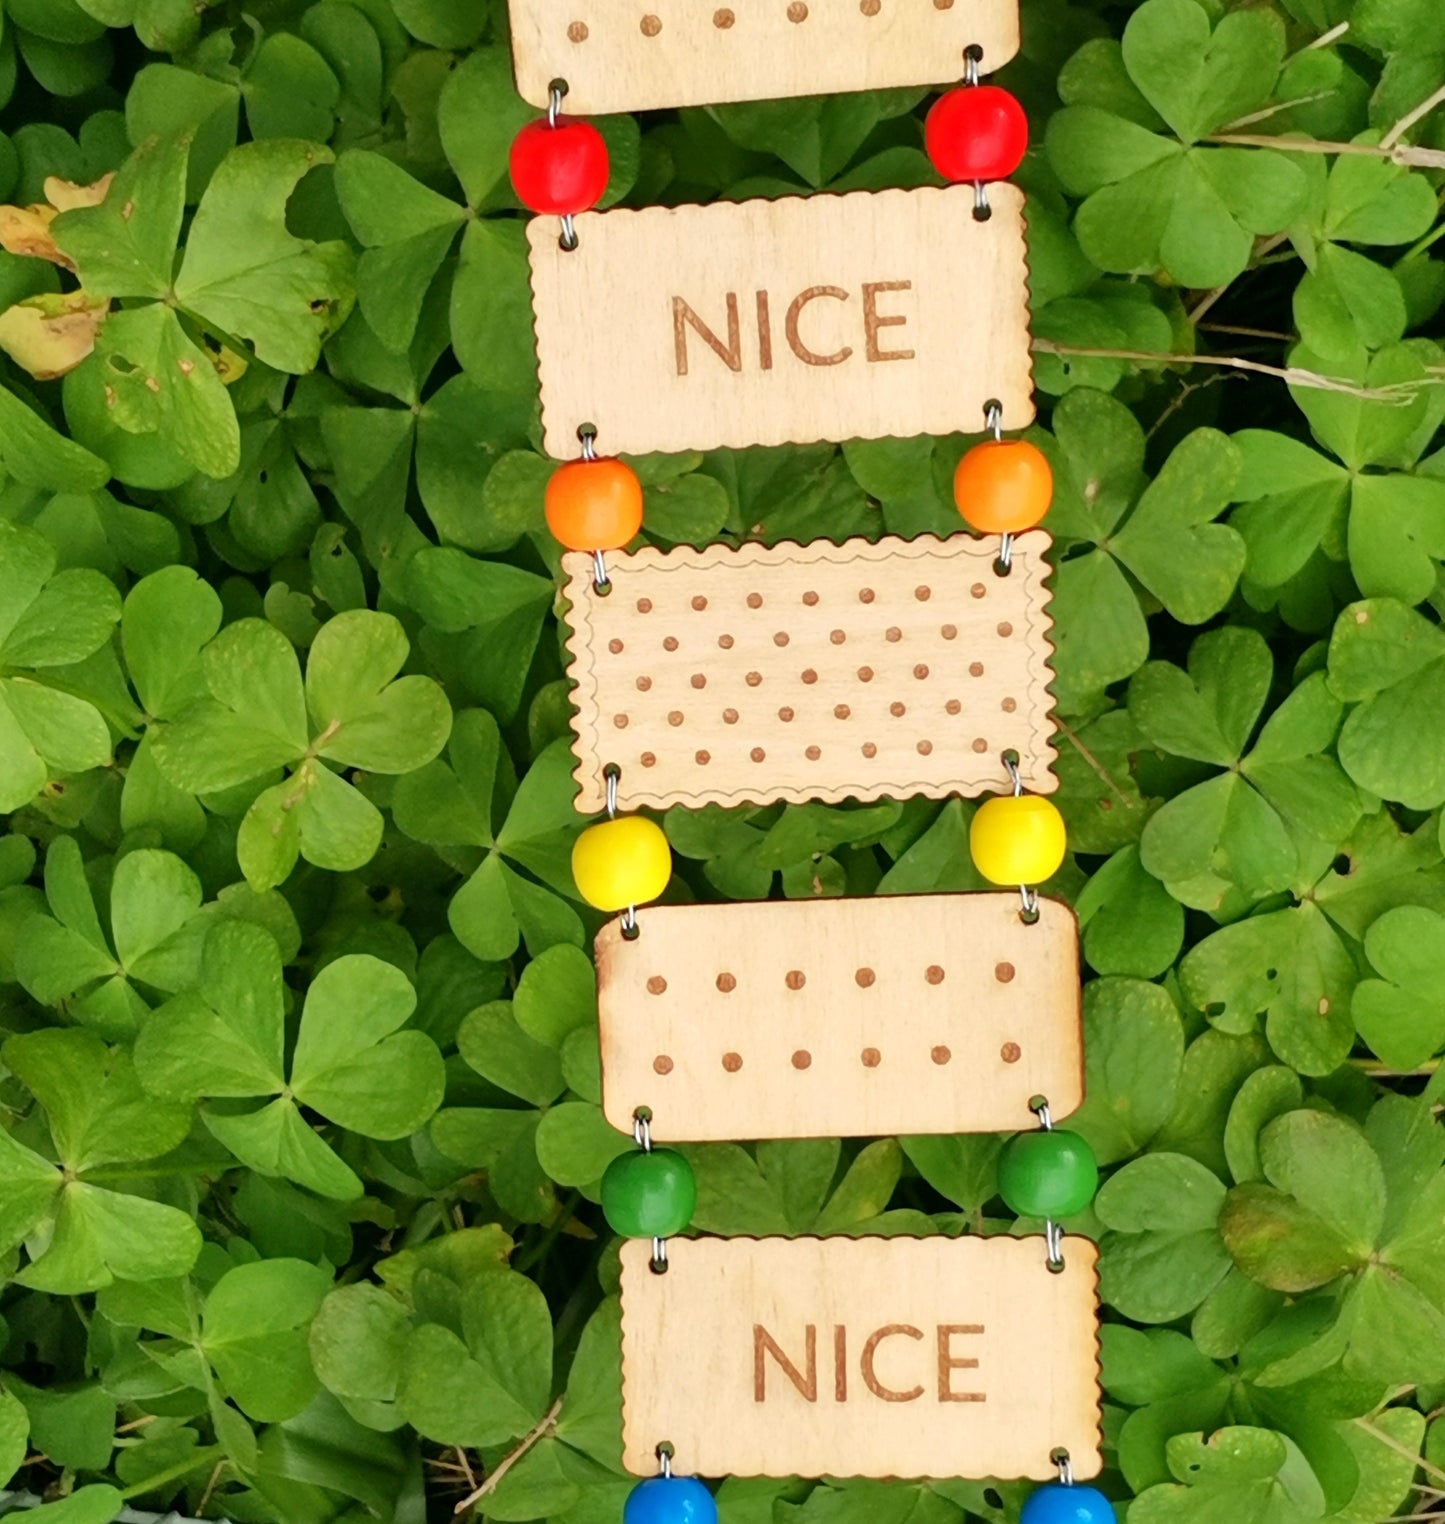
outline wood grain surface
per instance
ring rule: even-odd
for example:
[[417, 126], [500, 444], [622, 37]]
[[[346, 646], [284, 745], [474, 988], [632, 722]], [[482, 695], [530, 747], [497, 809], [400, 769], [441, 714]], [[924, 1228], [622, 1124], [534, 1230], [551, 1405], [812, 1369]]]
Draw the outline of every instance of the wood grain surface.
[[579, 247], [561, 250], [557, 218], [536, 217], [528, 228], [545, 449], [557, 459], [579, 455], [578, 428], [594, 425], [599, 452], [613, 454], [981, 431], [988, 401], [999, 401], [1005, 430], [1023, 429], [1033, 419], [1023, 192], [1011, 183], [991, 185], [992, 217], [976, 221], [972, 186], [962, 185], [585, 213], [575, 218]]
[[1084, 1098], [1078, 933], [1074, 912], [1062, 902], [1041, 898], [1037, 923], [1022, 922], [1017, 892], [643, 907], [640, 936], [628, 941], [616, 920], [603, 927], [596, 941], [604, 1112], [613, 1126], [630, 1134], [637, 1108], [649, 1108], [654, 1139], [686, 1141], [1009, 1131], [1036, 1126], [1028, 1101], [1041, 1094], [1061, 1120]]
[[656, 1445], [671, 1443], [676, 1471], [707, 1476], [983, 1477], [1053, 1479], [1052, 1451], [1065, 1448], [1080, 1480], [1101, 1470], [1096, 1248], [1087, 1238], [1063, 1239], [1064, 1271], [1049, 1272], [1043, 1238], [925, 1238], [673, 1239], [665, 1275], [650, 1270], [651, 1242], [631, 1239], [621, 1249], [624, 1465], [636, 1475], [657, 1473]]
[[1050, 693], [1052, 644], [1044, 531], [1031, 531], [1016, 540], [1011, 575], [997, 574], [998, 537], [794, 543], [610, 554], [611, 593], [596, 594], [590, 556], [564, 556], [569, 614], [579, 812], [596, 813], [605, 803], [605, 768], [618, 766], [620, 808], [656, 807], [993, 793], [1010, 787], [1002, 753], [1015, 750], [1024, 787], [1044, 794], [1056, 789]]
[[682, 0], [639, 0], [630, 6], [614, 0], [510, 0], [511, 33], [518, 89], [523, 98], [540, 107], [547, 106], [551, 81], [566, 80], [568, 112], [591, 114], [948, 83], [962, 78], [964, 49], [981, 47], [980, 72], [992, 72], [1013, 57], [1019, 46], [1018, 0], [735, 0], [701, 5]]

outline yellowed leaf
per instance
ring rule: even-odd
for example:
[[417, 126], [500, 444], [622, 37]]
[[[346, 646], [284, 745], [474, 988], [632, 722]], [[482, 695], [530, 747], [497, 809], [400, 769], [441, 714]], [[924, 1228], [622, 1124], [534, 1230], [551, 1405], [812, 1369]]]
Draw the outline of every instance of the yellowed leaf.
[[108, 315], [110, 300], [90, 298], [82, 289], [67, 293], [43, 293], [10, 307], [0, 315], [0, 348], [37, 380], [57, 379], [75, 368], [93, 351], [97, 333]]
[[113, 170], [90, 185], [82, 186], [56, 176], [47, 177], [42, 185], [46, 199], [56, 210], [62, 212], [84, 207], [92, 207], [100, 204], [104, 199], [114, 178]]
[[77, 267], [56, 245], [50, 231], [50, 224], [58, 213], [54, 207], [43, 205], [24, 207], [0, 204], [0, 246], [11, 254], [42, 258], [72, 271]]
[[232, 385], [243, 376], [248, 368], [248, 362], [245, 356], [234, 351], [222, 343], [214, 348], [208, 338], [205, 347], [223, 384]]

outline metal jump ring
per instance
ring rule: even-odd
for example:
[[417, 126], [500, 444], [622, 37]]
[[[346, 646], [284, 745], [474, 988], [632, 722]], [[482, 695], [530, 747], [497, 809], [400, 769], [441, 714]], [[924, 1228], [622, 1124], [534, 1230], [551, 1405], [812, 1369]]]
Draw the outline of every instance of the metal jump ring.
[[652, 1241], [652, 1257], [650, 1263], [650, 1268], [654, 1274], [665, 1274], [669, 1267], [667, 1242], [665, 1238], [654, 1237]]
[[1039, 896], [1036, 889], [1028, 885], [1020, 885], [1021, 909], [1021, 917], [1030, 924], [1037, 920], [1039, 913]]
[[975, 44], [964, 49], [964, 78], [966, 86], [978, 86], [980, 78], [979, 63], [983, 51]]
[[594, 579], [594, 591], [601, 595], [611, 590], [610, 578], [606, 565], [604, 552], [600, 549], [592, 551]]
[[1009, 777], [1014, 798], [1020, 797], [1024, 791], [1017, 759], [1015, 753], [1005, 751], [1002, 755], [1002, 760]]
[[1074, 1486], [1074, 1476], [1070, 1456], [1066, 1450], [1061, 1450], [1055, 1453], [1054, 1457], [1058, 1472], [1060, 1485], [1067, 1486]]
[[640, 934], [640, 926], [637, 916], [635, 905], [628, 905], [621, 916], [621, 931], [624, 938], [628, 940], [635, 940]]
[[1046, 1251], [1046, 1264], [1051, 1271], [1058, 1272], [1064, 1269], [1062, 1250], [1063, 1227], [1052, 1220], [1046, 1220], [1045, 1227]]
[[634, 1113], [634, 1123], [633, 1134], [635, 1143], [645, 1153], [650, 1153], [653, 1147], [650, 1130], [650, 1117], [640, 1110]]
[[566, 82], [559, 80], [554, 80], [549, 87], [549, 98], [547, 112], [547, 122], [549, 127], [553, 128], [557, 127], [563, 99], [567, 91]]
[[606, 811], [609, 820], [616, 817], [618, 805], [618, 791], [620, 780], [620, 768], [615, 764], [609, 764], [604, 768]]
[[672, 1462], [672, 1452], [670, 1446], [661, 1443], [655, 1450], [659, 1461], [660, 1475], [665, 1479], [671, 1479], [673, 1475]]
[[560, 246], [564, 251], [571, 252], [576, 250], [579, 245], [579, 239], [576, 231], [574, 215], [570, 213], [564, 213], [560, 219], [561, 227]]
[[1054, 1125], [1048, 1100], [1041, 1097], [1037, 1105], [1031, 1107], [1039, 1121], [1040, 1128], [1046, 1132], [1052, 1131]]
[[974, 221], [986, 221], [990, 219], [992, 214], [991, 204], [989, 200], [987, 184], [981, 180], [974, 183], [975, 194]]

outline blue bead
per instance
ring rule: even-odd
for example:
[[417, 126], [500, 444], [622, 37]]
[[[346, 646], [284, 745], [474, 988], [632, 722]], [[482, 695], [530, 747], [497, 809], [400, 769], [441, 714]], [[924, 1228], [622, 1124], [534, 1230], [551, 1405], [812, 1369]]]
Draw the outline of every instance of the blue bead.
[[676, 1476], [669, 1478], [659, 1476], [643, 1480], [633, 1488], [624, 1505], [624, 1524], [717, 1524], [718, 1510], [712, 1494], [701, 1481], [693, 1477]]
[[1020, 1524], [1116, 1524], [1116, 1515], [1112, 1504], [1098, 1489], [1088, 1486], [1051, 1483], [1040, 1487], [1029, 1496], [1022, 1508]]

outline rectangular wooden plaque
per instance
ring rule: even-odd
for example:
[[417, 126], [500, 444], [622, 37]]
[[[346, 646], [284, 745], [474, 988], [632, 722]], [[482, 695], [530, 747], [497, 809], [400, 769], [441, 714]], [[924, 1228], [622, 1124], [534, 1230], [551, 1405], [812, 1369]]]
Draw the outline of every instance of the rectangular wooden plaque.
[[563, 558], [566, 583], [580, 812], [594, 814], [606, 804], [605, 768], [618, 766], [620, 808], [983, 794], [1010, 788], [1003, 752], [1015, 751], [1024, 788], [1043, 794], [1055, 790], [1048, 602], [1047, 533], [1032, 530], [1015, 541], [1011, 575], [997, 574], [998, 538], [897, 539], [643, 551], [608, 556], [610, 594], [595, 593], [591, 557], [573, 553]]
[[690, 0], [639, 0], [629, 7], [612, 0], [510, 0], [511, 32], [519, 94], [536, 106], [546, 107], [552, 80], [566, 79], [568, 112], [592, 114], [955, 82], [963, 77], [965, 48], [981, 47], [980, 71], [1000, 69], [1019, 49], [1018, 0], [734, 0], [692, 4]]
[[1035, 1126], [1028, 1100], [1042, 1094], [1059, 1119], [1076, 1109], [1084, 1097], [1077, 922], [1067, 904], [1041, 898], [1037, 923], [1024, 924], [1017, 892], [971, 894], [645, 907], [639, 913], [645, 934], [627, 941], [617, 920], [605, 925], [596, 940], [604, 1111], [612, 1125], [630, 1134], [636, 1109], [649, 1107], [654, 1139], [687, 1141], [1002, 1131]]
[[545, 449], [557, 459], [577, 456], [580, 426], [595, 425], [599, 451], [615, 454], [981, 431], [990, 399], [1001, 402], [1004, 429], [1021, 429], [1033, 419], [1023, 192], [1009, 183], [990, 185], [992, 217], [975, 221], [973, 188], [966, 185], [585, 213], [576, 218], [579, 247], [561, 250], [556, 218], [536, 217], [528, 227]]
[[1064, 1271], [1049, 1272], [1043, 1238], [840, 1238], [671, 1240], [666, 1274], [650, 1271], [651, 1242], [631, 1239], [621, 1247], [624, 1465], [636, 1475], [657, 1473], [656, 1445], [671, 1442], [677, 1471], [703, 1475], [1054, 1478], [1053, 1449], [1067, 1449], [1076, 1477], [1090, 1478], [1101, 1471], [1096, 1246], [1085, 1238], [1063, 1239]]

